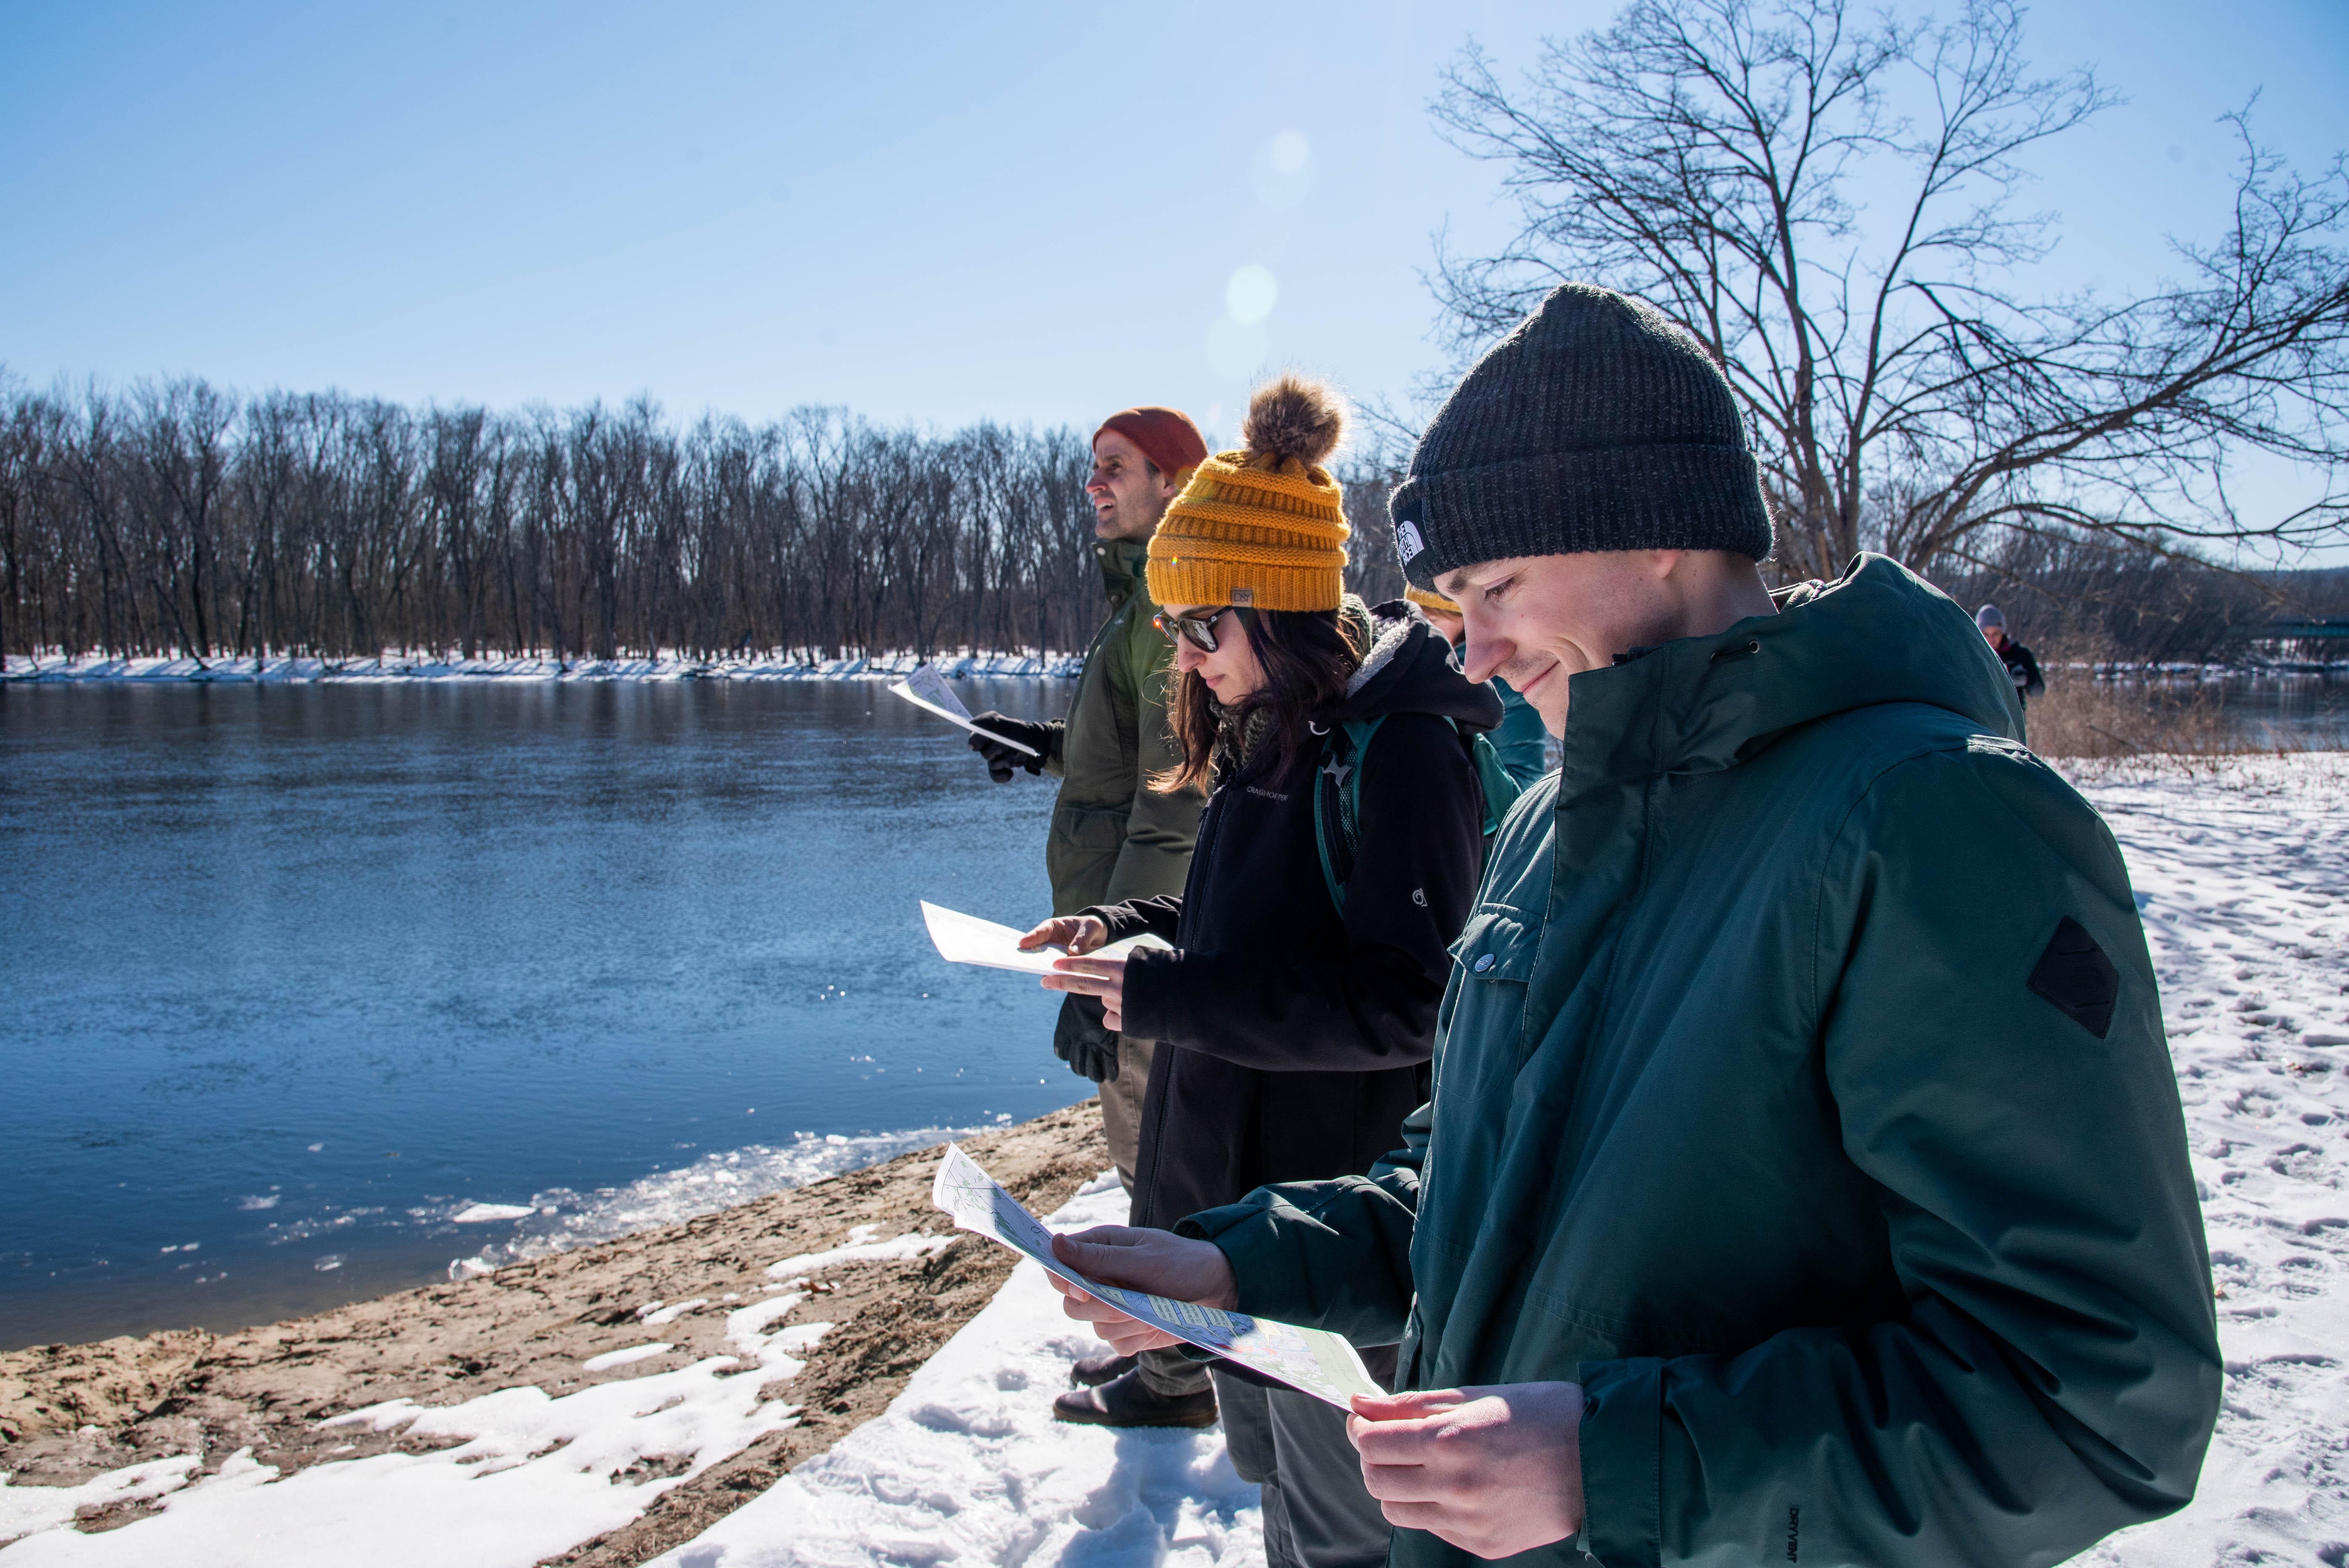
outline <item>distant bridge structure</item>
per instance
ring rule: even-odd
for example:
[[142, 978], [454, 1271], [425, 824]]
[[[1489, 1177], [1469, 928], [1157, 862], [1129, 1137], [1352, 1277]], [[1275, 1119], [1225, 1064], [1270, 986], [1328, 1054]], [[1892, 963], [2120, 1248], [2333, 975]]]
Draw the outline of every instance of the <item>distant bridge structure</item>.
[[2290, 655], [2292, 645], [2300, 645], [2300, 652], [2310, 662], [2330, 663], [2349, 654], [2349, 618], [2324, 618], [2317, 619], [2280, 619], [2235, 626], [2233, 635], [2243, 641], [2281, 645], [2281, 651]]

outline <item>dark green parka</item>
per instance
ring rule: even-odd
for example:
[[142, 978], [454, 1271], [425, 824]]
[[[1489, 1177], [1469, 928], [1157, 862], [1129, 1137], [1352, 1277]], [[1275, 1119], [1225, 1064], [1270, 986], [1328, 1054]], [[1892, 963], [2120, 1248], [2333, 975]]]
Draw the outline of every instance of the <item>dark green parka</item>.
[[[1368, 1346], [1403, 1336], [1399, 1387], [1576, 1380], [1588, 1399], [1579, 1441], [1588, 1519], [1581, 1538], [1524, 1554], [1527, 1563], [1653, 1563], [2051, 1564], [2190, 1499], [2222, 1382], [2207, 1257], [2155, 985], [2125, 865], [2094, 810], [2023, 745], [2012, 685], [1961, 610], [1887, 559], [1863, 556], [1843, 581], [1793, 593], [1784, 611], [1574, 677], [1562, 769], [1527, 792], [1498, 837], [1477, 907], [1455, 948], [1432, 1101], [1407, 1124], [1410, 1146], [1369, 1177], [1268, 1188], [1183, 1222], [1231, 1256], [1244, 1311], [1332, 1327]], [[1394, 1560], [1415, 1566], [1475, 1561], [1430, 1535], [1398, 1531]]]
[[1046, 768], [1062, 779], [1050, 825], [1046, 861], [1056, 916], [1090, 907], [1179, 892], [1184, 886], [1205, 794], [1197, 789], [1162, 794], [1148, 789], [1148, 779], [1179, 762], [1164, 716], [1171, 649], [1153, 624], [1155, 610], [1144, 581], [1147, 542], [1100, 541], [1094, 546], [1112, 612], [1091, 645], [1067, 719], [1053, 722]]
[[1522, 788], [1531, 786], [1546, 769], [1547, 734], [1543, 718], [1529, 702], [1497, 676], [1487, 682], [1503, 704], [1503, 722], [1488, 738], [1506, 773]]

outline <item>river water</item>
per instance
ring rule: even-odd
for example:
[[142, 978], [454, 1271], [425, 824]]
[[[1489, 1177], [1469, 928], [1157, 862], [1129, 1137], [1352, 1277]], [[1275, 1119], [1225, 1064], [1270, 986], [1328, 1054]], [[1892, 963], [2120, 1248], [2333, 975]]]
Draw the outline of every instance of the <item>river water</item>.
[[[11, 1174], [0, 1217], [0, 1349], [174, 1326], [254, 1323], [443, 1276], [459, 1258], [498, 1259], [679, 1215], [978, 1126], [1039, 1114], [1091, 1092], [1050, 1053], [1055, 999], [1025, 976], [945, 965], [922, 934], [919, 897], [1014, 923], [1047, 913], [1041, 852], [1051, 781], [992, 785], [957, 732], [867, 682], [221, 686], [90, 684], [0, 686], [0, 1124]], [[971, 707], [1057, 713], [1069, 683], [966, 682]]]
[[[2217, 694], [2230, 728], [2251, 745], [2289, 749], [2349, 749], [2349, 666], [2336, 666], [2329, 672], [2230, 672], [2222, 676], [2160, 679], [2148, 684], [2175, 696], [2207, 692]], [[2051, 673], [2049, 679], [2076, 678], [2078, 671]], [[2122, 683], [2141, 688], [2146, 683]]]

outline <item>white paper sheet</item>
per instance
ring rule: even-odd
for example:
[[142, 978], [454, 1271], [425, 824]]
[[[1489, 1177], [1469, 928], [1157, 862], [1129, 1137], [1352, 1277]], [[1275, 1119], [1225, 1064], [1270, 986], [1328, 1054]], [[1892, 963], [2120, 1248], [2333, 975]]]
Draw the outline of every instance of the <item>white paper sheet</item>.
[[947, 685], [944, 678], [934, 666], [925, 662], [903, 679], [889, 685], [888, 691], [962, 727], [1031, 757], [1040, 755], [1033, 748], [974, 724], [968, 709]]
[[[921, 901], [920, 904], [927, 931], [940, 955], [951, 962], [1041, 975], [1052, 972], [1053, 962], [1066, 954], [1057, 946], [1031, 952], [1021, 952], [1017, 944], [1025, 932]], [[1156, 936], [1146, 934], [1105, 945], [1092, 956], [1120, 957], [1140, 948], [1165, 948], [1168, 944]]]
[[960, 1227], [995, 1240], [1039, 1262], [1048, 1271], [1154, 1327], [1347, 1410], [1350, 1396], [1384, 1394], [1368, 1374], [1350, 1343], [1334, 1334], [1097, 1284], [1061, 1263], [1050, 1252], [1050, 1233], [955, 1144], [949, 1143], [934, 1179], [933, 1202]]

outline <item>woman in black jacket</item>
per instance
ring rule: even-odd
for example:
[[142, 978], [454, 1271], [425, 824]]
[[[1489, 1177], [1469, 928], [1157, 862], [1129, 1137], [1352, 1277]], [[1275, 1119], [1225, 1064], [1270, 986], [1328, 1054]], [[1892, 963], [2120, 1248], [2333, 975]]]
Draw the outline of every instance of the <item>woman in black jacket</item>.
[[[1094, 908], [1037, 926], [1025, 944], [1069, 948], [1046, 986], [1100, 997], [1112, 1026], [1161, 1041], [1144, 1098], [1133, 1224], [1167, 1228], [1189, 1212], [1233, 1202], [1260, 1184], [1361, 1173], [1401, 1143], [1401, 1120], [1423, 1100], [1448, 954], [1471, 909], [1481, 866], [1484, 803], [1469, 745], [1501, 718], [1497, 698], [1460, 676], [1445, 642], [1405, 605], [1380, 622], [1342, 590], [1345, 529], [1337, 484], [1319, 464], [1335, 446], [1342, 415], [1327, 389], [1287, 377], [1257, 394], [1244, 429], [1247, 449], [1210, 458], [1170, 510], [1151, 546], [1150, 583], [1177, 668], [1168, 711], [1182, 764], [1157, 786], [1213, 785], [1183, 894]], [[1105, 1379], [1055, 1401], [1061, 1418], [1114, 1425], [1206, 1425], [1221, 1410], [1235, 1466], [1264, 1487], [1267, 1548], [1273, 1563], [1347, 1568], [1384, 1560], [1387, 1529], [1334, 1408], [1218, 1362], [1211, 1394], [1195, 1363], [1178, 1351], [1154, 1351], [1132, 1363], [1081, 1364], [1080, 1380]], [[1112, 960], [1081, 955], [1144, 931], [1173, 944]], [[1374, 1376], [1392, 1376], [1392, 1347], [1365, 1355]]]

